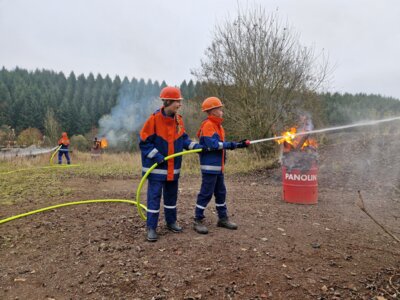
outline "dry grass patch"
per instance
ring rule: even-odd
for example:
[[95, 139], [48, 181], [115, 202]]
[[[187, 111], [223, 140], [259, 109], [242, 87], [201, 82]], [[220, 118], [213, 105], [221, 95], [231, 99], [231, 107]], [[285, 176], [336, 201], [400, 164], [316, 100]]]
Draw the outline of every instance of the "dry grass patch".
[[[74, 192], [64, 187], [63, 182], [71, 178], [81, 177], [82, 178], [105, 178], [128, 179], [140, 180], [141, 174], [141, 164], [140, 153], [105, 153], [98, 159], [94, 160], [89, 153], [74, 151], [71, 155], [71, 160], [73, 164], [79, 164], [79, 166], [60, 168], [57, 164], [50, 165], [49, 160], [50, 156], [39, 156], [31, 158], [17, 158], [12, 161], [6, 161], [0, 162], [0, 204], [14, 204], [24, 200], [34, 201], [43, 197], [49, 198], [53, 197], [64, 196]], [[262, 168], [268, 168], [272, 166], [274, 161], [259, 158], [247, 150], [243, 150], [229, 151], [226, 168], [226, 174], [247, 173]], [[197, 153], [183, 156], [182, 172], [182, 176], [188, 175], [193, 176], [200, 176], [199, 158]]]

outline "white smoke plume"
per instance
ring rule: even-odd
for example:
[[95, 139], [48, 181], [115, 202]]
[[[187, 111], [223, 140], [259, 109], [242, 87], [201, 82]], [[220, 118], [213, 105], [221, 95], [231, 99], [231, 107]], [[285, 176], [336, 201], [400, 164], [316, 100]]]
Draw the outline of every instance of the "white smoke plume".
[[159, 98], [152, 96], [136, 98], [137, 92], [130, 84], [128, 84], [121, 87], [118, 98], [117, 105], [113, 107], [110, 114], [102, 117], [99, 121], [99, 138], [105, 137], [108, 141], [109, 147], [126, 147], [132, 143], [134, 134], [138, 132], [145, 121], [153, 111], [155, 111], [161, 104]]

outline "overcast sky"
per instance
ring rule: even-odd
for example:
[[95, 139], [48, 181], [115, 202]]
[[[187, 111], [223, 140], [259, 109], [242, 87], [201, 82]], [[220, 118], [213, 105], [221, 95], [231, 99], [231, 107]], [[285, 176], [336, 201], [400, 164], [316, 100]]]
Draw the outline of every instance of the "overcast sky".
[[323, 49], [329, 54], [329, 60], [334, 69], [328, 91], [373, 93], [400, 98], [400, 0], [394, 0], [262, 0], [245, 1], [235, 0], [65, 0], [0, 0], [0, 64], [11, 70], [17, 66], [31, 70], [41, 68], [80, 74], [97, 73], [123, 76], [157, 80], [175, 85], [192, 78], [189, 71], [198, 67], [212, 39], [215, 26], [223, 21], [236, 15], [238, 6], [245, 7], [261, 6], [272, 12], [278, 9], [280, 18], [288, 22], [300, 36], [300, 42], [306, 46], [313, 46], [318, 53]]

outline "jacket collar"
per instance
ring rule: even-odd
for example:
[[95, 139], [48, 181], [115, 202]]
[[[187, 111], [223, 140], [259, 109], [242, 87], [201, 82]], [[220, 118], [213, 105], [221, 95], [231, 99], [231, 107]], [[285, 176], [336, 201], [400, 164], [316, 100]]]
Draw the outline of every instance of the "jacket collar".
[[214, 123], [218, 125], [221, 125], [223, 121], [223, 118], [218, 117], [210, 115], [208, 116], [208, 120], [209, 120]]
[[161, 112], [164, 117], [175, 119], [176, 115], [177, 114], [171, 115], [173, 116], [168, 116], [165, 112], [165, 108], [163, 105], [160, 109]]

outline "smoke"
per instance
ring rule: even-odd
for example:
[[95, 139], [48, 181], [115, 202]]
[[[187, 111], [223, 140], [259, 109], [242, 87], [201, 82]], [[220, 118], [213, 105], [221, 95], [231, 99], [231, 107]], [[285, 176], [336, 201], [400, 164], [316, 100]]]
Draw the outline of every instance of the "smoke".
[[358, 190], [370, 192], [370, 197], [374, 199], [374, 195], [381, 194], [381, 198], [376, 198], [376, 200], [384, 199], [388, 200], [393, 199], [398, 199], [400, 195], [400, 161], [398, 158], [398, 150], [400, 147], [400, 117], [386, 118], [391, 122], [364, 121], [360, 123], [358, 115], [354, 116], [355, 124], [366, 124], [369, 126], [361, 126], [352, 128], [348, 128], [327, 134], [325, 138], [329, 141], [326, 146], [325, 161], [320, 165], [322, 178], [326, 174], [326, 182], [333, 185], [337, 190], [339, 188], [345, 191], [354, 191]]
[[[299, 170], [302, 172], [308, 172], [317, 162], [318, 158], [317, 147], [317, 143], [311, 143], [312, 137], [308, 137], [307, 132], [313, 131], [314, 127], [312, 120], [311, 114], [303, 110], [296, 110], [297, 119], [297, 123], [292, 125], [296, 127], [296, 134], [303, 134], [289, 139], [290, 135], [286, 135], [285, 140], [281, 145], [280, 152], [280, 156], [279, 160], [284, 168], [285, 166], [289, 173], [293, 169]], [[290, 140], [292, 144], [288, 143]]]
[[121, 147], [125, 148], [132, 144], [134, 138], [134, 134], [138, 132], [145, 121], [149, 116], [160, 104], [158, 97], [152, 96], [144, 96], [138, 97], [138, 91], [134, 88], [132, 84], [128, 83], [122, 86], [120, 90], [116, 106], [112, 108], [111, 113], [102, 117], [99, 121], [99, 137], [106, 137], [110, 147]]

